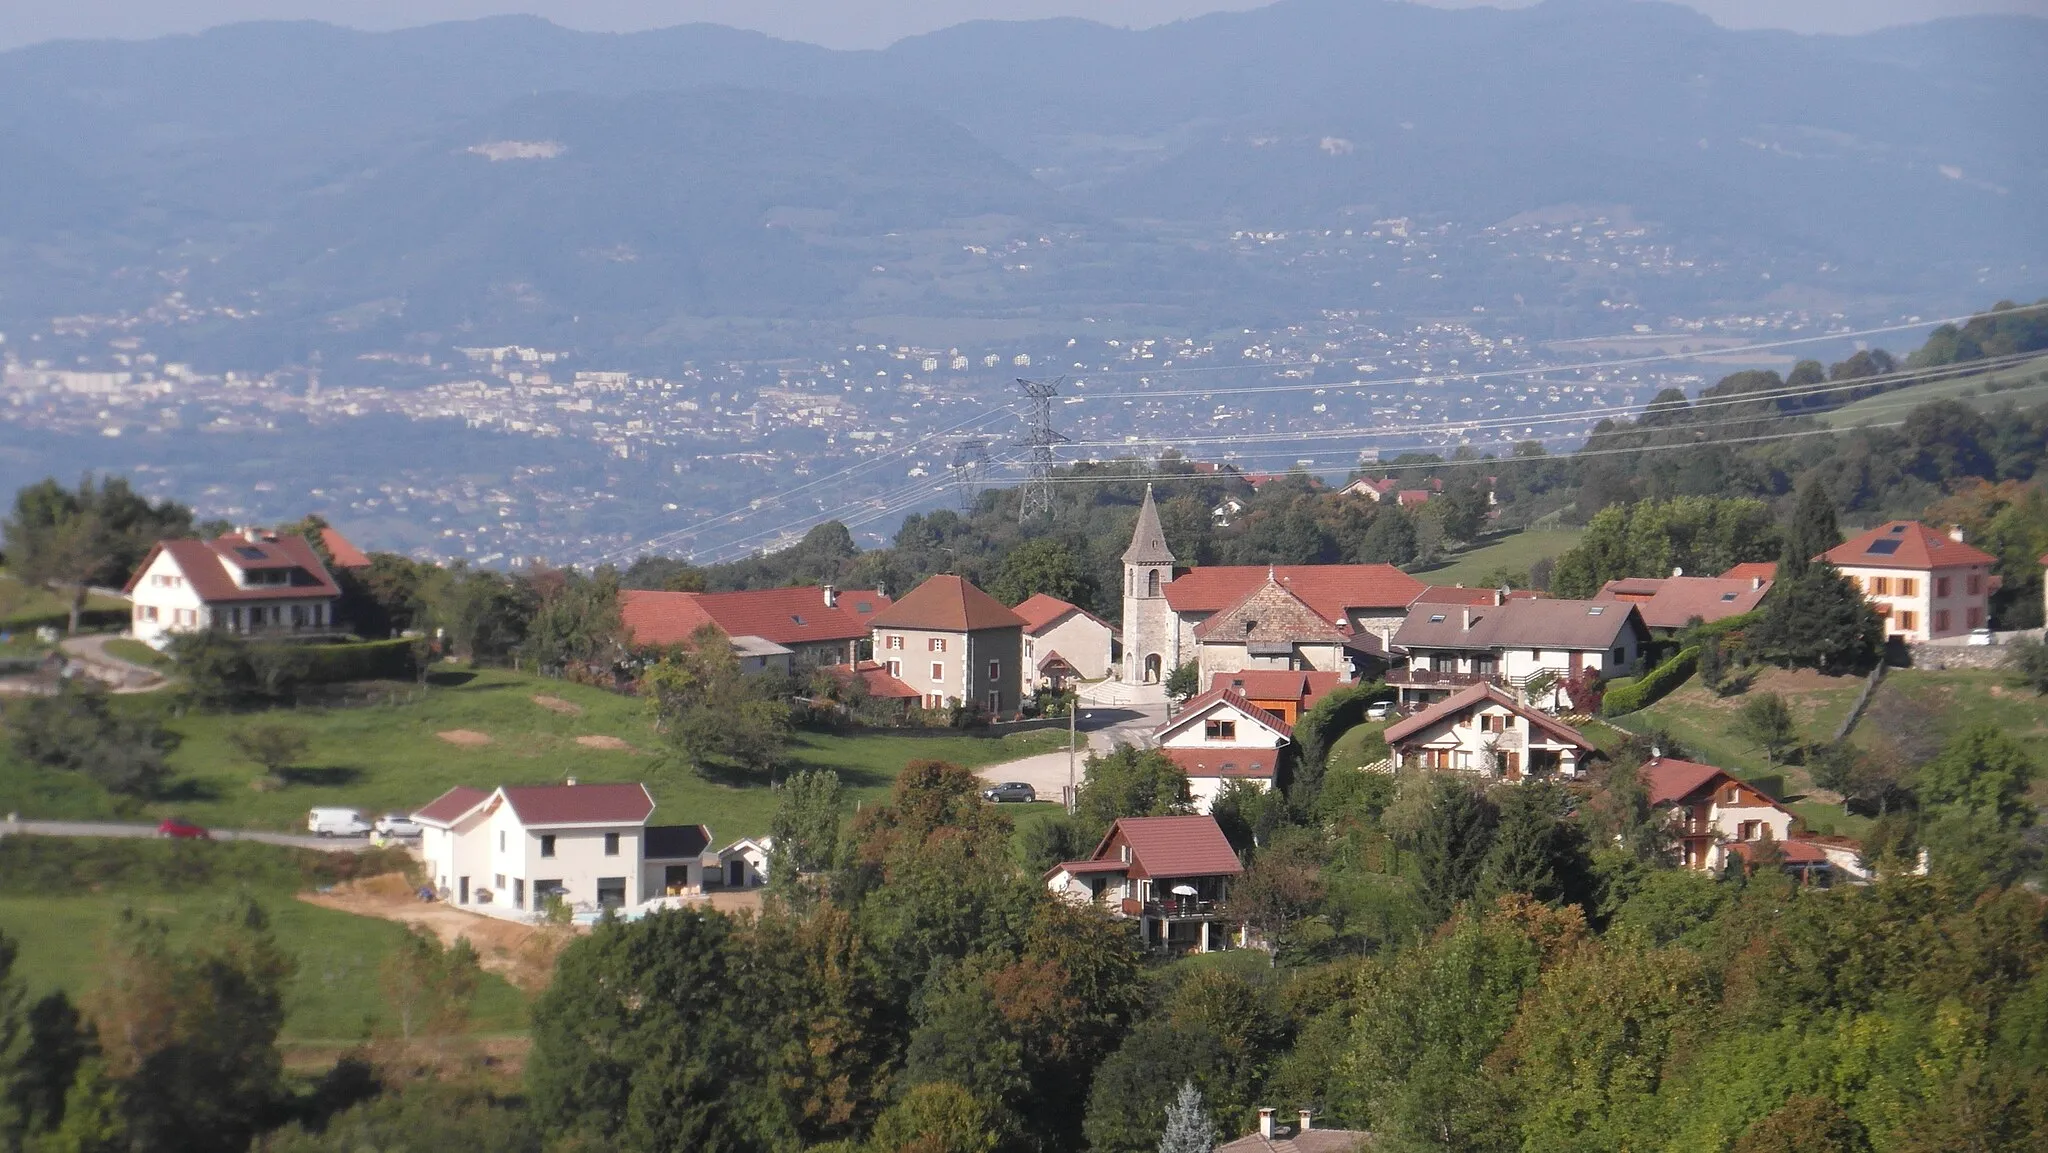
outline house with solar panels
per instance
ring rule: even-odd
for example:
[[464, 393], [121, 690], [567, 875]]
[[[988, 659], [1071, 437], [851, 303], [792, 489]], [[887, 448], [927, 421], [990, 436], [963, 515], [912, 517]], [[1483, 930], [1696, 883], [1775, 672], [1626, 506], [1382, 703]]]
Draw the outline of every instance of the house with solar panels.
[[1943, 533], [1917, 521], [1892, 521], [1867, 531], [1824, 553], [1822, 557], [1853, 581], [1884, 620], [1886, 637], [1912, 644], [1958, 636], [1989, 626], [1989, 595], [1998, 587], [1992, 570], [1997, 558], [1964, 542], [1960, 527]]

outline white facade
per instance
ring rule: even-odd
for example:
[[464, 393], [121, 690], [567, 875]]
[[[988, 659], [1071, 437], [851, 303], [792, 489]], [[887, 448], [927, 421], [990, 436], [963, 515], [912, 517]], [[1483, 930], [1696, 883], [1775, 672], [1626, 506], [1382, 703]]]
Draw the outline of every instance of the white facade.
[[1024, 633], [1022, 644], [1026, 693], [1034, 692], [1049, 681], [1039, 670], [1039, 664], [1048, 654], [1056, 652], [1077, 670], [1082, 678], [1092, 680], [1109, 676], [1114, 670], [1112, 662], [1112, 631], [1106, 623], [1079, 610], [1066, 614], [1040, 633]]
[[1448, 701], [1429, 712], [1389, 729], [1389, 739], [1397, 766], [1465, 772], [1508, 780], [1542, 777], [1578, 778], [1584, 770], [1584, 759], [1592, 751], [1588, 742], [1565, 735], [1572, 730], [1549, 724], [1487, 690], [1488, 695], [1460, 706]]
[[1211, 692], [1191, 699], [1183, 711], [1155, 732], [1159, 747], [1181, 767], [1187, 779], [1188, 793], [1196, 813], [1209, 814], [1216, 799], [1232, 780], [1239, 780], [1262, 792], [1272, 789], [1280, 750], [1292, 740], [1286, 731], [1274, 727], [1261, 709], [1234, 701], [1222, 693]]
[[[161, 650], [174, 635], [217, 629], [237, 634], [321, 632], [334, 628], [334, 597], [308, 596], [303, 586], [293, 595], [270, 599], [257, 594], [274, 586], [282, 594], [292, 587], [278, 579], [289, 575], [274, 568], [245, 569], [219, 559], [204, 542], [182, 541], [177, 549], [160, 546], [130, 584], [131, 636]], [[217, 565], [212, 581], [232, 581], [233, 597], [209, 600], [201, 591], [203, 579], [185, 568], [192, 563]]]
[[541, 911], [545, 893], [558, 890], [573, 909], [589, 912], [605, 907], [631, 908], [662, 892], [651, 885], [641, 855], [645, 821], [526, 825], [500, 789], [452, 819], [438, 820], [423, 811], [417, 818], [422, 827], [421, 849], [428, 876], [437, 892], [457, 907], [495, 916], [528, 919]]
[[1914, 643], [1962, 635], [1988, 625], [1989, 566], [1923, 571], [1842, 565], [1839, 570], [1853, 581], [1883, 618], [1887, 637]]
[[773, 838], [744, 838], [718, 851], [718, 883], [728, 888], [756, 887], [767, 884], [770, 873], [770, 858], [773, 845]]

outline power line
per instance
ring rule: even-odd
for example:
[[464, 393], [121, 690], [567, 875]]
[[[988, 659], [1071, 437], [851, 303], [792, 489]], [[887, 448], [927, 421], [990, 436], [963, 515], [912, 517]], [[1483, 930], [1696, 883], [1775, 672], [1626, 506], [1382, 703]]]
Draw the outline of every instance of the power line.
[[957, 441], [950, 469], [956, 491], [961, 512], [965, 514], [973, 511], [990, 465], [988, 450], [990, 442], [987, 438], [969, 437]]
[[1020, 378], [1016, 380], [1026, 397], [1027, 409], [1023, 437], [1013, 445], [1029, 450], [1028, 463], [1031, 478], [1021, 494], [1019, 518], [1022, 523], [1036, 515], [1050, 515], [1052, 508], [1050, 481], [1054, 464], [1053, 447], [1070, 440], [1052, 427], [1052, 403], [1065, 381], [1064, 376], [1048, 381], [1036, 381]]

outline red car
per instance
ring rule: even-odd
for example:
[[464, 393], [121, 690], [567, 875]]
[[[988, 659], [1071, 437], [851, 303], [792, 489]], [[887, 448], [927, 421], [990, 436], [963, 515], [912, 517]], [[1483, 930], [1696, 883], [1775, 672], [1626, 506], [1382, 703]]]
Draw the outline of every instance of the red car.
[[156, 833], [161, 838], [211, 840], [210, 835], [205, 828], [185, 820], [170, 817], [160, 822]]

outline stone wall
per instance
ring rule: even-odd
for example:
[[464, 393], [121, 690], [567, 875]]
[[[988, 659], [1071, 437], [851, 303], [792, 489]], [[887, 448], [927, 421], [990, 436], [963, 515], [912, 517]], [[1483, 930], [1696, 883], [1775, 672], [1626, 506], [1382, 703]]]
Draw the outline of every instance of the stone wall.
[[1926, 643], [1906, 646], [1909, 667], [1925, 670], [1977, 669], [1987, 670], [2004, 668], [2009, 649], [2003, 645], [1973, 646]]

